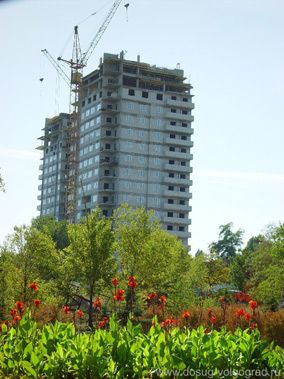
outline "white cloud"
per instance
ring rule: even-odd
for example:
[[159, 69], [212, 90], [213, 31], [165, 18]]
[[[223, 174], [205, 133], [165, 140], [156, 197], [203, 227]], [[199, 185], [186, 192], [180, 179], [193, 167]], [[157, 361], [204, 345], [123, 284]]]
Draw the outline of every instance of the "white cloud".
[[1, 157], [10, 158], [18, 158], [22, 159], [37, 158], [41, 158], [41, 153], [39, 152], [28, 151], [15, 149], [5, 148], [0, 147], [0, 155]]

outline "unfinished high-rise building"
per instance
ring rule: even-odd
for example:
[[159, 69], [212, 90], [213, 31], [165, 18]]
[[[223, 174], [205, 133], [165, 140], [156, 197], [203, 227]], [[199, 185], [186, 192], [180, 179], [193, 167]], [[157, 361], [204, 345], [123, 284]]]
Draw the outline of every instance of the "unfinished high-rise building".
[[[190, 234], [187, 229], [190, 224], [191, 174], [193, 120], [192, 111], [194, 107], [192, 100], [191, 85], [186, 83], [183, 70], [163, 68], [140, 62], [140, 57], [135, 61], [125, 60], [122, 52], [120, 55], [104, 54], [98, 69], [83, 77], [80, 96], [81, 108], [80, 128], [77, 132], [76, 192], [74, 196], [75, 208], [74, 221], [77, 222], [87, 212], [99, 206], [105, 216], [111, 216], [114, 209], [125, 203], [135, 207], [144, 207], [148, 210], [153, 209], [155, 216], [161, 220], [162, 228], [171, 234], [175, 234], [186, 245]], [[68, 141], [68, 127], [70, 119], [68, 114], [61, 113], [58, 117], [47, 119], [42, 137], [43, 161], [40, 167], [42, 184], [39, 188], [41, 192], [39, 198], [41, 203], [38, 209], [41, 215], [54, 214], [59, 221], [66, 217], [68, 166], [68, 149], [71, 145]]]

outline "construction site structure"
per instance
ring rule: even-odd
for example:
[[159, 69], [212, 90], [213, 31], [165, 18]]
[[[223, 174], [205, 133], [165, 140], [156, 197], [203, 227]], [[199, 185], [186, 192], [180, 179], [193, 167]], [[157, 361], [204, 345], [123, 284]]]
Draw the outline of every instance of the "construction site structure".
[[[70, 98], [69, 105], [70, 121], [66, 130], [68, 138], [67, 147], [67, 174], [65, 202], [65, 218], [71, 223], [76, 221], [78, 185], [78, 166], [79, 146], [81, 119], [81, 96], [82, 84], [83, 68], [87, 66], [88, 61], [101, 38], [117, 10], [122, 0], [114, 0], [114, 1], [107, 15], [86, 51], [82, 53], [79, 39], [78, 26], [74, 26], [74, 34], [72, 54], [72, 58], [69, 60], [63, 59], [61, 56], [56, 59], [68, 64], [71, 70], [70, 80], [62, 68], [49, 53], [46, 49], [41, 50], [55, 68], [59, 74], [70, 87]], [[126, 10], [129, 8], [129, 2], [125, 6]]]
[[[171, 234], [175, 234], [186, 246], [190, 235], [188, 228], [191, 222], [189, 215], [191, 210], [190, 200], [192, 196], [190, 190], [192, 183], [190, 176], [192, 171], [191, 162], [193, 158], [191, 150], [193, 146], [192, 138], [193, 132], [192, 123], [194, 119], [192, 112], [194, 108], [191, 91], [192, 87], [186, 80], [183, 70], [160, 67], [141, 62], [139, 55], [136, 61], [125, 59], [123, 52], [117, 55], [105, 53], [97, 69], [82, 78], [81, 94], [80, 138], [77, 134], [78, 148], [78, 185], [74, 199], [76, 199], [76, 222], [99, 205], [103, 215], [110, 217], [115, 209], [125, 202], [134, 207], [144, 206], [148, 210], [152, 209], [156, 217], [161, 220], [162, 228]], [[42, 180], [39, 211], [41, 215], [54, 215], [59, 220], [64, 219], [64, 188], [68, 175], [68, 153], [65, 148], [68, 144], [68, 129], [72, 115], [60, 114], [56, 119], [47, 119], [42, 138], [44, 152], [41, 179]]]

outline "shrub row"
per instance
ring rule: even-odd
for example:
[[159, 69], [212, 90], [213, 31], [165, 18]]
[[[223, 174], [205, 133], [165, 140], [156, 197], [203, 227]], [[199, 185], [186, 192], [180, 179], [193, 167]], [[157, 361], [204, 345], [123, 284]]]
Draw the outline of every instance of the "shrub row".
[[3, 324], [0, 340], [0, 378], [8, 377], [15, 378], [25, 377], [30, 378], [109, 378], [165, 378], [186, 377], [185, 370], [190, 373], [190, 377], [207, 378], [219, 378], [232, 377], [232, 372], [237, 372], [238, 378], [246, 377], [247, 373], [256, 371], [261, 372], [262, 378], [276, 377], [276, 372], [280, 373], [284, 365], [284, 357], [283, 350], [279, 347], [262, 341], [258, 330], [252, 331], [239, 329], [232, 333], [223, 328], [220, 332], [213, 330], [206, 333], [202, 325], [197, 329], [179, 328], [168, 322], [163, 329], [155, 317], [152, 328], [146, 333], [141, 333], [141, 324], [134, 326], [129, 319], [126, 327], [120, 327], [114, 316], [111, 317], [108, 324], [92, 333], [78, 333], [73, 323], [61, 323], [57, 321], [53, 324], [47, 324], [40, 330], [27, 312], [14, 328], [8, 328]]

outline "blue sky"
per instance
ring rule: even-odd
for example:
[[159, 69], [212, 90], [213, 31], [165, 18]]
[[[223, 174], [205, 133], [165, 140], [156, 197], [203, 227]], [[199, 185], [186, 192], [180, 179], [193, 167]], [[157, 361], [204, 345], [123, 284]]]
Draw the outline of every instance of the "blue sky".
[[[205, 249], [209, 243], [218, 238], [218, 226], [232, 221], [236, 229], [241, 228], [245, 230], [244, 240], [260, 233], [268, 224], [283, 222], [284, 208], [283, 195], [284, 191], [283, 152], [284, 130], [284, 66], [284, 1], [277, 0], [129, 0], [128, 23], [123, 1], [89, 61], [85, 74], [96, 68], [103, 52], [118, 53], [125, 49], [127, 59], [135, 59], [139, 53], [142, 61], [173, 69], [178, 62], [193, 86], [195, 109], [193, 161], [193, 168], [191, 245], [193, 254], [199, 247]], [[112, 3], [108, 0], [48, 0], [0, 1], [0, 23], [2, 32], [0, 70], [2, 79], [0, 96], [1, 112], [0, 163], [1, 171], [6, 183], [6, 194], [0, 193], [0, 244], [14, 226], [30, 222], [31, 218], [37, 216], [38, 172], [40, 154], [35, 150], [46, 118], [54, 116], [58, 111], [68, 111], [68, 90], [63, 80], [59, 80], [55, 70], [39, 51], [45, 48], [56, 58], [61, 52], [76, 25], [103, 6], [104, 8], [79, 26], [80, 39], [84, 49], [98, 29]], [[69, 59], [72, 45], [68, 44], [62, 56]]]

